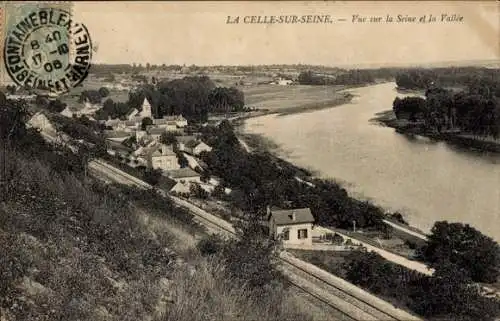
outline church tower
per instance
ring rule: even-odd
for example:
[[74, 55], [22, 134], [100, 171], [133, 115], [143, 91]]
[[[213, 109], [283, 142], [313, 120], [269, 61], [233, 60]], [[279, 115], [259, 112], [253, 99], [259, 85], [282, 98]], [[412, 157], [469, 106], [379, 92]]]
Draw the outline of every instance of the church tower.
[[152, 118], [152, 114], [151, 105], [146, 97], [145, 96], [142, 106], [142, 110], [140, 114], [140, 116], [144, 118], [147, 117]]

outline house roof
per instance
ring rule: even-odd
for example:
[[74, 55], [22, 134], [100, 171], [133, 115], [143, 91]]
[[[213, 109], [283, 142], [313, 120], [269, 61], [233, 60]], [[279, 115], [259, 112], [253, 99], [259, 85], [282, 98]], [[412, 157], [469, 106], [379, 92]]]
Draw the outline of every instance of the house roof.
[[170, 170], [168, 173], [170, 177], [176, 179], [174, 178], [180, 179], [178, 178], [194, 177], [198, 177], [201, 175], [190, 168], [188, 167], [184, 167], [186, 168], [183, 168], [175, 170]]
[[126, 152], [133, 152], [134, 150], [118, 142], [113, 141], [108, 139], [106, 139], [107, 146], [115, 150], [118, 150]]
[[[300, 208], [302, 209], [279, 210], [272, 210], [269, 218], [273, 217], [276, 225], [287, 225], [291, 224], [310, 223], [314, 223], [314, 218], [309, 208]], [[293, 218], [295, 215], [295, 221]]]
[[157, 185], [159, 188], [170, 191], [170, 190], [179, 183], [176, 181], [163, 175], [162, 175]]
[[176, 136], [177, 142], [185, 144], [191, 141], [196, 140], [196, 137], [191, 135], [184, 135], [180, 136]]
[[188, 141], [185, 145], [186, 145], [186, 147], [190, 148], [194, 148], [200, 144], [201, 142], [194, 140], [190, 140], [192, 141]]
[[152, 157], [163, 156], [173, 156], [177, 155], [175, 153], [170, 146], [164, 144], [160, 144], [158, 145], [157, 145], [149, 151], [149, 153]]
[[133, 108], [129, 110], [126, 115], [127, 117], [135, 113], [138, 113], [138, 110], [135, 108]]
[[177, 124], [175, 120], [161, 119], [153, 119], [153, 124], [158, 125], [167, 125], [176, 126]]
[[107, 138], [119, 138], [130, 137], [132, 134], [133, 133], [122, 131], [104, 130], [104, 134], [105, 134]]
[[148, 134], [155, 135], [155, 134], [158, 135], [158, 134], [161, 135], [161, 134], [166, 132], [167, 131], [163, 128], [149, 128], [148, 130]]

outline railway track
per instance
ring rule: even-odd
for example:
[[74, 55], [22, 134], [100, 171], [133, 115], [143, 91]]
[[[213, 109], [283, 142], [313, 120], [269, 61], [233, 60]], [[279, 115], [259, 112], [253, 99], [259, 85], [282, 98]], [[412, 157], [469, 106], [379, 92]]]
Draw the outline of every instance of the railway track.
[[[283, 264], [279, 267], [291, 284], [344, 315], [343, 320], [370, 321], [398, 321], [423, 320], [390, 305], [386, 302], [371, 295], [341, 279], [333, 276], [329, 278], [324, 275], [325, 271], [304, 262], [283, 251], [280, 257]], [[215, 232], [222, 232], [229, 237], [237, 235], [231, 224], [204, 211], [192, 204], [179, 198], [169, 195], [163, 191], [159, 192], [170, 199], [177, 205], [188, 209], [195, 216], [195, 220], [204, 225], [209, 229]], [[152, 186], [100, 160], [94, 160], [88, 167], [111, 180], [124, 184], [131, 184], [140, 188], [147, 189], [152, 188]]]

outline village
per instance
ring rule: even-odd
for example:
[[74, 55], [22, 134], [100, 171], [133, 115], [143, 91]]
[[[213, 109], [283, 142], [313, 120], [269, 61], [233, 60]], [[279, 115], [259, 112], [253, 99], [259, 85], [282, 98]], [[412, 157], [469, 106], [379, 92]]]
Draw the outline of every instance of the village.
[[[334, 282], [342, 282], [347, 278], [346, 261], [358, 252], [375, 254], [394, 265], [422, 276], [431, 277], [436, 270], [418, 259], [417, 249], [428, 241], [427, 235], [401, 222], [390, 212], [385, 213], [379, 208], [352, 198], [334, 182], [320, 181], [296, 167], [247, 144], [246, 137], [238, 135], [233, 126], [239, 119], [267, 113], [241, 101], [238, 108], [229, 108], [216, 102], [209, 102], [208, 113], [203, 116], [203, 108], [193, 111], [185, 107], [167, 106], [168, 114], [162, 113], [154, 93], [162, 90], [154, 76], [149, 83], [142, 74], [140, 81], [127, 82], [93, 77], [81, 90], [57, 97], [37, 92], [23, 93], [23, 89], [17, 88], [16, 93], [7, 95], [10, 101], [28, 101], [30, 119], [26, 122], [27, 128], [35, 128], [48, 143], [67, 147], [82, 158], [85, 174], [103, 181], [111, 186], [122, 184], [147, 186], [160, 193], [153, 197], [167, 198], [212, 222], [209, 231], [219, 234], [221, 225], [234, 234], [234, 226], [240, 223], [256, 222], [264, 228], [265, 236], [278, 242], [284, 256], [293, 255], [310, 270], [319, 269], [320, 273], [332, 273], [341, 278]], [[265, 95], [278, 93], [275, 102], [290, 88], [302, 90], [302, 86], [276, 75], [261, 85], [246, 84], [241, 87], [256, 94], [255, 102]], [[340, 199], [350, 204], [338, 218], [344, 215], [353, 219], [331, 220], [329, 201], [333, 199]], [[207, 82], [207, 77], [197, 75], [192, 77], [183, 77], [181, 81]], [[255, 188], [252, 181], [260, 181], [261, 195], [254, 201]], [[498, 295], [494, 289], [483, 287], [484, 296], [494, 297]], [[219, 84], [209, 92], [224, 93], [224, 87]], [[352, 216], [350, 208], [363, 208]], [[383, 307], [389, 312], [394, 307]]]

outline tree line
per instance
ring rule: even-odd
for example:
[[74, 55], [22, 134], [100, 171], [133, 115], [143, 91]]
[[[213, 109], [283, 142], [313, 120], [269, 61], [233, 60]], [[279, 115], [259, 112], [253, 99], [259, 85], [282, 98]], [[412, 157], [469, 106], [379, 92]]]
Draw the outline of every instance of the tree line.
[[444, 130], [459, 130], [479, 136], [492, 136], [496, 138], [500, 136], [500, 96], [493, 95], [493, 88], [486, 87], [480, 88], [474, 87], [464, 91], [456, 92], [437, 87], [426, 90], [425, 98], [415, 97], [396, 98], [393, 103], [393, 111], [398, 119], [407, 119], [413, 121], [421, 120], [423, 122], [422, 129], [432, 131], [441, 132]]
[[98, 112], [96, 116], [100, 119], [115, 118], [124, 118], [130, 109], [135, 108], [141, 110], [144, 99], [147, 98], [151, 104], [154, 117], [159, 118], [170, 115], [177, 115], [181, 114], [189, 120], [200, 121], [207, 121], [209, 113], [237, 112], [244, 110], [244, 96], [243, 92], [235, 88], [217, 87], [213, 81], [207, 76], [189, 76], [181, 79], [167, 80], [160, 81], [157, 85], [147, 84], [143, 85], [140, 90], [130, 92], [128, 101], [124, 103], [117, 103], [109, 99], [104, 102], [103, 109]]
[[403, 89], [414, 89], [425, 90], [432, 86], [441, 87], [462, 87], [475, 88], [480, 91], [485, 87], [495, 96], [500, 96], [500, 85], [499, 70], [495, 69], [472, 67], [451, 67], [449, 68], [419, 69], [408, 69], [400, 71], [395, 78], [397, 86]]
[[313, 70], [302, 71], [298, 77], [298, 83], [305, 85], [362, 85], [374, 83], [378, 79], [383, 79], [387, 80], [392, 79], [397, 75], [397, 69], [391, 68], [379, 68], [377, 69], [357, 69], [345, 70], [341, 69], [331, 72], [311, 71]]

